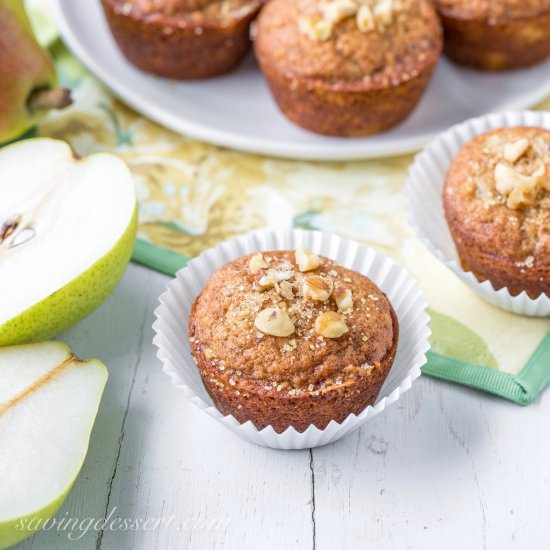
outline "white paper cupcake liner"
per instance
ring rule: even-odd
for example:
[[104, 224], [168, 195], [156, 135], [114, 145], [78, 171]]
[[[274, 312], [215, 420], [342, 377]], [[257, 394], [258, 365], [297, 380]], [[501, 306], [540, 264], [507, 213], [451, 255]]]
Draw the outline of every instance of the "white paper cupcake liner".
[[406, 189], [406, 196], [409, 220], [419, 237], [436, 257], [454, 272], [471, 288], [485, 300], [498, 308], [514, 313], [529, 316], [545, 317], [550, 315], [550, 298], [544, 295], [532, 300], [525, 291], [517, 296], [512, 296], [506, 287], [496, 291], [490, 281], [479, 282], [473, 273], [464, 270], [461, 266], [455, 246], [445, 219], [443, 207], [443, 187], [448, 168], [463, 145], [477, 135], [497, 128], [519, 126], [535, 126], [550, 129], [550, 113], [545, 112], [523, 111], [491, 114], [470, 120], [451, 128], [428, 145], [416, 158], [410, 169]]
[[[429, 317], [426, 311], [426, 303], [414, 279], [401, 267], [388, 258], [368, 247], [332, 234], [310, 231], [259, 231], [223, 243], [203, 253], [178, 272], [160, 298], [160, 305], [155, 312], [156, 318], [153, 328], [156, 334], [154, 341], [165, 373], [169, 375], [174, 385], [184, 390], [194, 403], [225, 426], [249, 441], [264, 446], [281, 449], [300, 449], [320, 446], [336, 441], [382, 411], [410, 388], [414, 380], [420, 376], [420, 368], [426, 363], [426, 353], [429, 348]], [[395, 361], [374, 405], [368, 407], [359, 415], [351, 414], [340, 424], [333, 421], [322, 431], [313, 425], [301, 433], [290, 427], [280, 435], [270, 426], [259, 431], [250, 421], [241, 425], [232, 415], [224, 416], [216, 408], [204, 387], [198, 370], [192, 359], [188, 339], [188, 320], [192, 303], [213, 273], [224, 264], [234, 259], [253, 252], [273, 250], [293, 250], [299, 248], [309, 249], [369, 277], [385, 292], [394, 307], [400, 323], [400, 336]]]

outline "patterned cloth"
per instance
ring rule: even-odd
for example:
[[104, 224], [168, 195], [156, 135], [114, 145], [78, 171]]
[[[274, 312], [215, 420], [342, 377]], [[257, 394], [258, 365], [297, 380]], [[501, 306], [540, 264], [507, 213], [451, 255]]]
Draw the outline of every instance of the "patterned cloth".
[[[280, 160], [228, 150], [178, 135], [143, 117], [116, 99], [57, 41], [51, 47], [63, 82], [74, 90], [75, 104], [64, 111], [52, 114], [38, 127], [38, 134], [66, 140], [80, 156], [103, 150], [117, 155], [127, 162], [134, 175], [139, 201], [139, 242], [133, 259], [170, 274], [189, 258], [224, 240], [257, 228], [307, 228], [334, 232], [369, 244], [396, 258], [416, 276], [428, 299], [432, 318], [432, 353], [425, 373], [488, 390], [523, 404], [533, 399], [550, 374], [550, 340], [543, 340], [550, 328], [550, 321], [513, 316], [484, 303], [454, 275], [437, 261], [412, 234], [405, 217], [403, 189], [411, 156], [357, 162], [329, 163]], [[530, 388], [518, 381], [519, 373], [540, 344], [538, 356], [533, 359], [540, 381]], [[505, 382], [514, 386], [514, 391], [500, 387]], [[538, 107], [550, 109], [550, 99]]]

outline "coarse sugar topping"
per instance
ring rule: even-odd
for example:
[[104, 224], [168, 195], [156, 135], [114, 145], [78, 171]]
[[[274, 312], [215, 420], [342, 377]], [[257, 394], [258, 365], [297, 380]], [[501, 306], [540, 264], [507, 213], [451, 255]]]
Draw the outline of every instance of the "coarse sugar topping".
[[231, 262], [214, 274], [196, 303], [190, 327], [193, 353], [206, 361], [219, 383], [224, 384], [231, 379], [239, 390], [240, 381], [247, 380], [269, 391], [317, 392], [330, 387], [349, 384], [360, 376], [365, 376], [384, 360], [394, 343], [393, 320], [389, 303], [383, 293], [367, 278], [307, 251], [277, 251], [251, 255]]

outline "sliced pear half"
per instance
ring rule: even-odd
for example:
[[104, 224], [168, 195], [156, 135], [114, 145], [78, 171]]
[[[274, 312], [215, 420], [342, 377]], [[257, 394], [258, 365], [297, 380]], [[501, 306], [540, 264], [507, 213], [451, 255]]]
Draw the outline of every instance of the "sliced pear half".
[[136, 196], [131, 174], [122, 160], [109, 154], [97, 154], [77, 160], [68, 145], [61, 141], [38, 138], [15, 143], [0, 150], [0, 346], [47, 339], [75, 323], [95, 309], [111, 292], [121, 277], [129, 261], [135, 240], [137, 224]]
[[68, 494], [81, 468], [88, 449], [90, 435], [108, 376], [106, 367], [97, 360], [80, 361], [65, 344], [58, 341], [1, 348], [0, 356], [0, 549], [6, 548], [31, 535], [56, 513]]

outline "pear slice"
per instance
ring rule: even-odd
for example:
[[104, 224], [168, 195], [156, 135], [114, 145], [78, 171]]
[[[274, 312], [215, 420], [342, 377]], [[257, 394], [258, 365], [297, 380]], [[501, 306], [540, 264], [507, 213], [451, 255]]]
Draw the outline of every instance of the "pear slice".
[[91, 432], [108, 375], [106, 367], [97, 360], [80, 361], [61, 341], [0, 348], [0, 549], [6, 548], [31, 535], [56, 513], [68, 494], [81, 468], [86, 455]]
[[46, 340], [75, 323], [99, 306], [119, 281], [129, 261], [135, 240], [137, 224], [136, 196], [131, 174], [123, 161], [109, 154], [97, 154], [81, 159], [75, 159], [70, 148], [65, 142], [40, 138], [15, 143], [0, 150], [0, 346]]

